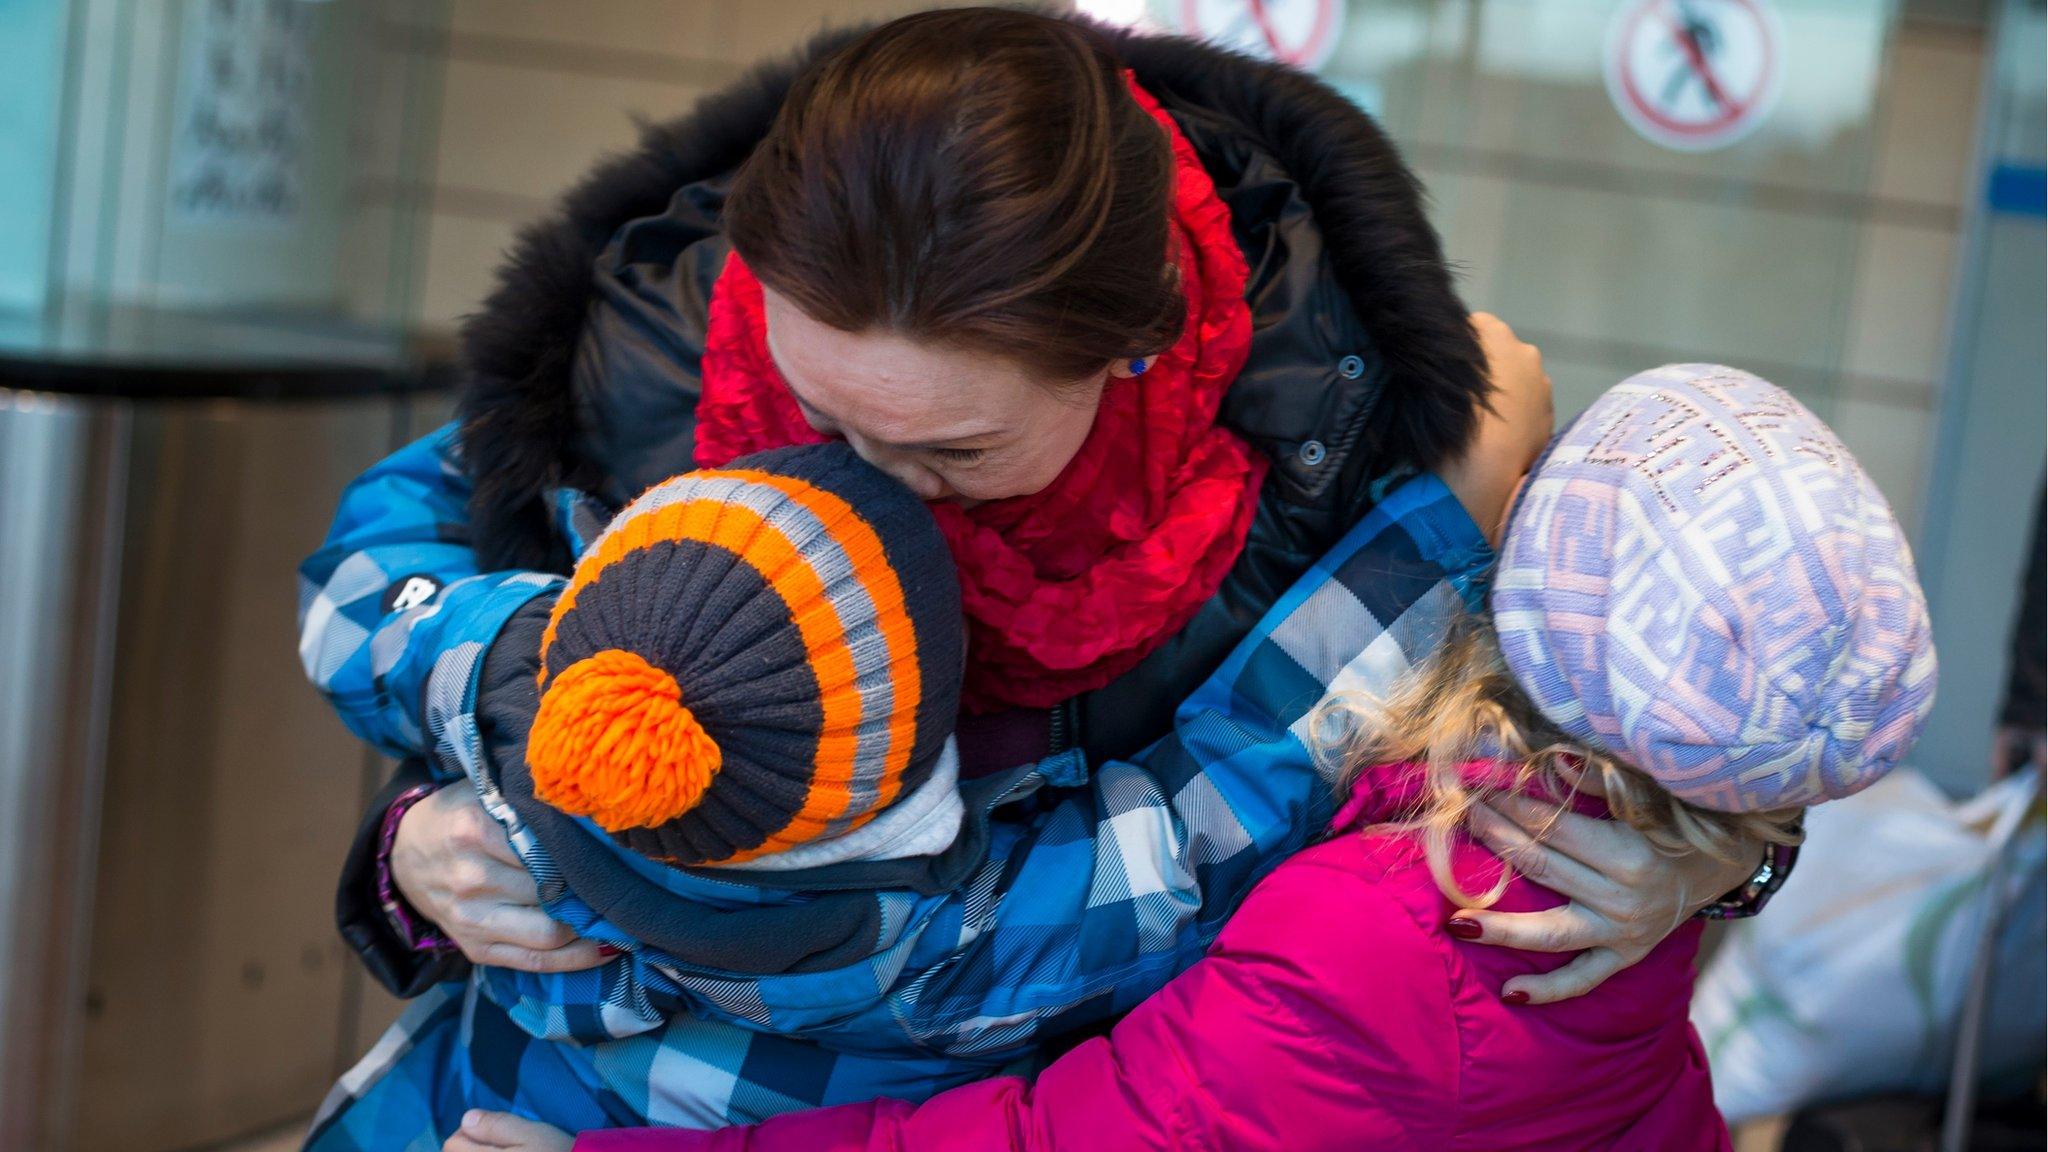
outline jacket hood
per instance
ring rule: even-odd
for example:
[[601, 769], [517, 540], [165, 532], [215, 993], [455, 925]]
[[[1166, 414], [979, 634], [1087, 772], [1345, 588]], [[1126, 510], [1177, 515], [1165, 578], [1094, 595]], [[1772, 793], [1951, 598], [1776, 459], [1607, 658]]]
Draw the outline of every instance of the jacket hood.
[[[1372, 457], [1375, 476], [1402, 465], [1430, 468], [1463, 443], [1471, 428], [1473, 400], [1485, 392], [1483, 361], [1425, 210], [1420, 186], [1371, 117], [1312, 76], [1190, 40], [1104, 29], [1138, 79], [1183, 124], [1230, 205], [1241, 243], [1264, 245], [1251, 262], [1269, 270], [1302, 260], [1271, 230], [1256, 232], [1244, 215], [1304, 208], [1321, 250], [1310, 255], [1326, 285], [1297, 291], [1292, 307], [1329, 306], [1358, 337], [1365, 358], [1341, 375], [1373, 386], [1353, 389], [1344, 434], [1323, 438], [1328, 451]], [[464, 389], [459, 406], [465, 467], [472, 480], [472, 541], [486, 566], [563, 570], [570, 558], [550, 528], [550, 495], [564, 485], [602, 493], [623, 467], [590, 446], [608, 416], [575, 386], [601, 284], [593, 269], [628, 224], [669, 211], [680, 190], [709, 182], [719, 188], [767, 131], [796, 75], [812, 60], [861, 34], [853, 29], [826, 34], [792, 57], [763, 65], [679, 118], [647, 127], [637, 148], [600, 164], [565, 196], [552, 214], [523, 230], [482, 306], [462, 327]], [[1223, 417], [1284, 465], [1309, 435], [1282, 435], [1277, 425], [1308, 420], [1273, 417], [1274, 405], [1252, 394]], [[1237, 390], [1255, 391], [1259, 351]], [[1287, 182], [1285, 205], [1261, 183]], [[1295, 476], [1299, 496], [1314, 495], [1312, 482]], [[715, 225], [715, 203], [702, 213]]]

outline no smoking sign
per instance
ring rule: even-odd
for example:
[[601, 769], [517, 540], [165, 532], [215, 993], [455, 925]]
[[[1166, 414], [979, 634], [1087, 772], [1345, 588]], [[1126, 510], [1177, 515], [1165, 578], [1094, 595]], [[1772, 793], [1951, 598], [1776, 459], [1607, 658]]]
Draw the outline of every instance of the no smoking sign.
[[1775, 15], [1762, 0], [1628, 0], [1616, 13], [1609, 27], [1604, 64], [1606, 86], [1614, 106], [1637, 133], [1664, 147], [1685, 151], [1706, 151], [1728, 146], [1752, 132], [1769, 114], [1777, 98], [1782, 75], [1782, 34]]

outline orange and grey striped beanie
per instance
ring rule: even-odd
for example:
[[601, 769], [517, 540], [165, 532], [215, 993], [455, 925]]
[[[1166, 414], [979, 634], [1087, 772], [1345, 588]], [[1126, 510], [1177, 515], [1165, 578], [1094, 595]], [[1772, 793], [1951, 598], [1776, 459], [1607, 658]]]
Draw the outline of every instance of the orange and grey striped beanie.
[[929, 777], [955, 724], [965, 642], [959, 590], [948, 548], [929, 511], [914, 495], [839, 443], [773, 450], [664, 481], [631, 503], [585, 552], [541, 642], [540, 703], [526, 751], [536, 797], [559, 810], [588, 818], [634, 851], [677, 865], [737, 864], [859, 828]]

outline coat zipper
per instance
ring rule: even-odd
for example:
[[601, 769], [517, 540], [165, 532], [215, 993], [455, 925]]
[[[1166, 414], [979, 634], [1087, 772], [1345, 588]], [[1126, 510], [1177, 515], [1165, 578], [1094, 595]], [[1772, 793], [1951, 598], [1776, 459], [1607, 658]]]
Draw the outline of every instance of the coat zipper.
[[1049, 710], [1049, 753], [1055, 755], [1065, 751], [1071, 746], [1073, 733], [1077, 725], [1069, 714], [1076, 706], [1076, 701], [1070, 698], [1057, 704]]

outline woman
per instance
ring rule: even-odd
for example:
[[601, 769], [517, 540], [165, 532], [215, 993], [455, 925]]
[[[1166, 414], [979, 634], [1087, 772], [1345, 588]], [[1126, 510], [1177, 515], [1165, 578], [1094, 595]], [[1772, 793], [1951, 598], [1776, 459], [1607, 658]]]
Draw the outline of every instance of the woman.
[[[545, 610], [583, 535], [652, 481], [761, 447], [831, 435], [935, 502], [960, 567], [971, 628], [963, 770], [1000, 768], [1073, 747], [1095, 760], [1139, 749], [1167, 731], [1171, 712], [1286, 588], [1371, 507], [1388, 479], [1421, 467], [1503, 503], [1515, 461], [1466, 450], [1485, 385], [1481, 357], [1410, 176], [1368, 118], [1310, 78], [1176, 39], [1108, 35], [1069, 21], [986, 8], [925, 14], [818, 45], [808, 60], [758, 73], [592, 175], [553, 220], [529, 232], [464, 340], [469, 379], [459, 424], [377, 466], [348, 493], [327, 546], [310, 559], [302, 658], [354, 731], [407, 763], [371, 813], [342, 882], [342, 931], [393, 991], [413, 995], [476, 961], [545, 972], [585, 968], [604, 958], [537, 910], [533, 886], [469, 791], [434, 784], [484, 753], [479, 684], [517, 683], [531, 646], [494, 644], [512, 621]], [[1515, 984], [1536, 1001], [1577, 994], [1649, 952], [1673, 924], [1757, 872], [1758, 844], [1734, 864], [1697, 854], [1665, 862], [1639, 837], [1567, 818], [1545, 851], [1583, 856], [1599, 880], [1557, 887], [1579, 903], [1530, 916], [1476, 912], [1457, 928], [1491, 943], [1584, 953], [1565, 968]]]

